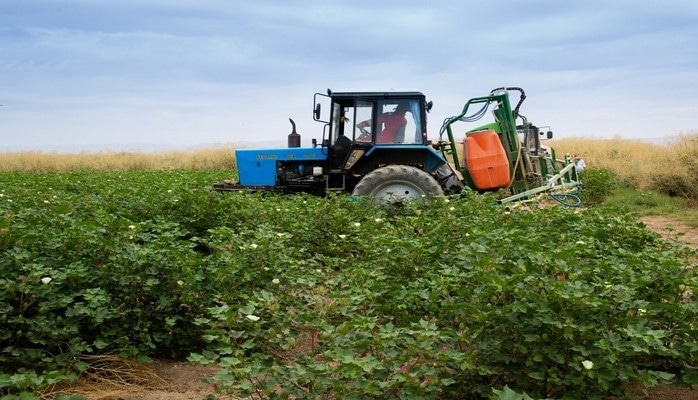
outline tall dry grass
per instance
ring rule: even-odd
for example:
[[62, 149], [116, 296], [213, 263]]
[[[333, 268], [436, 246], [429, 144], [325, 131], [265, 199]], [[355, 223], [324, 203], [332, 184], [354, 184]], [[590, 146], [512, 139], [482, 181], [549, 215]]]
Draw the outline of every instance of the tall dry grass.
[[41, 152], [37, 151], [0, 153], [0, 171], [16, 171], [37, 172], [87, 170], [109, 170], [120, 171], [176, 169], [203, 170], [230, 169], [235, 168], [234, 147], [217, 147], [192, 151], [175, 151], [154, 153], [138, 152], [99, 152], [67, 153]]
[[573, 154], [579, 152], [589, 168], [596, 167], [608, 169], [616, 175], [623, 184], [640, 190], [653, 189], [664, 179], [682, 180], [689, 183], [696, 181], [698, 164], [698, 131], [671, 139], [663, 144], [655, 144], [641, 141], [618, 138], [606, 139], [575, 138], [550, 140], [549, 144], [556, 149], [559, 158], [566, 153]]
[[[559, 159], [566, 153], [580, 153], [590, 168], [604, 168], [611, 171], [624, 185], [641, 190], [655, 189], [663, 193], [698, 199], [698, 130], [671, 140], [663, 144], [654, 144], [637, 140], [618, 138], [607, 139], [585, 138], [555, 139], [545, 143], [555, 148]], [[189, 169], [203, 170], [230, 169], [235, 168], [234, 147], [230, 146], [188, 151], [179, 151], [155, 153], [133, 152], [105, 152], [72, 154], [33, 152], [20, 152], [0, 153], [0, 171], [66, 171], [87, 169], [100, 170], [134, 170]]]

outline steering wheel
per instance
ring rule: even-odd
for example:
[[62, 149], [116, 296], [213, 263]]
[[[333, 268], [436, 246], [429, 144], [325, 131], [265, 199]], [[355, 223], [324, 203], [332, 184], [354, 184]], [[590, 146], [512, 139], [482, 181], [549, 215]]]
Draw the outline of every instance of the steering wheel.
[[356, 139], [363, 141], [370, 140], [371, 136], [371, 133], [363, 127], [358, 125], [357, 126], [357, 127], [361, 133], [361, 135]]

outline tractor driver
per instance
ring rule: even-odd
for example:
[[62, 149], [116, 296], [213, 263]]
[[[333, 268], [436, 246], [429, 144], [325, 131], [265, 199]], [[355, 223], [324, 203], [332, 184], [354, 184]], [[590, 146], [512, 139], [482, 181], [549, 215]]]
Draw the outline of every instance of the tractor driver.
[[[407, 125], [407, 120], [405, 117], [405, 113], [409, 110], [409, 106], [405, 103], [399, 103], [393, 112], [384, 113], [378, 116], [378, 126], [382, 127], [382, 131], [377, 134], [376, 143], [381, 144], [392, 144], [397, 143], [403, 140], [399, 137], [401, 132], [404, 133], [405, 126]], [[370, 119], [357, 124], [357, 127], [362, 128], [368, 128], [371, 124]], [[357, 140], [362, 141], [367, 141], [371, 139], [364, 134], [360, 136]]]

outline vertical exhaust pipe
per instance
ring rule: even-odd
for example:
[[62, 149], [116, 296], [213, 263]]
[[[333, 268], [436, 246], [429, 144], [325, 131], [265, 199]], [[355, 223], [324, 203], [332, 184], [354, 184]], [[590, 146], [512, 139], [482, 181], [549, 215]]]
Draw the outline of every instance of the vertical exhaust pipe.
[[291, 148], [296, 148], [301, 147], [301, 136], [297, 133], [296, 129], [296, 125], [293, 119], [289, 118], [289, 120], [292, 125], [292, 131], [288, 136], [288, 147]]

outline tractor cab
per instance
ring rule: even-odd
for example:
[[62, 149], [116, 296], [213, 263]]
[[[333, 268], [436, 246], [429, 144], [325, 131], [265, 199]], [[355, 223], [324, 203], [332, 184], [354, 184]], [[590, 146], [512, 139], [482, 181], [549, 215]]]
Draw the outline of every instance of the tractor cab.
[[516, 127], [519, 137], [521, 145], [521, 150], [524, 154], [523, 161], [526, 165], [526, 170], [534, 174], [545, 178], [551, 176], [555, 173], [555, 167], [552, 162], [553, 158], [552, 149], [542, 144], [542, 140], [553, 138], [553, 133], [549, 127], [539, 127], [527, 122], [526, 117], [520, 116], [524, 119], [524, 123]]
[[[522, 147], [527, 150], [532, 155], [538, 155], [550, 150], [540, 142], [544, 139], [552, 139], [553, 133], [549, 127], [538, 127], [530, 123], [526, 123], [522, 125], [517, 125], [517, 132], [519, 136]], [[543, 129], [547, 128], [547, 131]]]
[[357, 98], [353, 105], [351, 100], [342, 102], [333, 102], [332, 118], [330, 122], [333, 127], [332, 136], [335, 139], [344, 134], [352, 137], [355, 142], [381, 145], [390, 144], [424, 144], [423, 107], [423, 102], [418, 99], [372, 98]]
[[426, 101], [424, 94], [418, 91], [354, 92], [334, 92], [328, 89], [327, 94], [315, 93], [314, 120], [324, 123], [322, 147], [327, 149], [327, 189], [354, 192], [359, 182], [370, 173], [389, 165], [404, 165], [430, 174], [447, 162], [442, 155], [428, 144], [426, 115], [433, 103]]
[[[333, 92], [329, 89], [327, 94], [315, 93], [315, 109], [314, 120], [328, 124], [329, 132], [327, 139], [330, 146], [338, 140], [348, 139], [353, 142], [366, 145], [397, 144], [415, 144], [422, 145], [426, 144], [426, 113], [431, 108], [431, 103], [427, 103], [423, 94], [419, 92]], [[322, 108], [323, 102], [329, 109], [327, 113]]]

